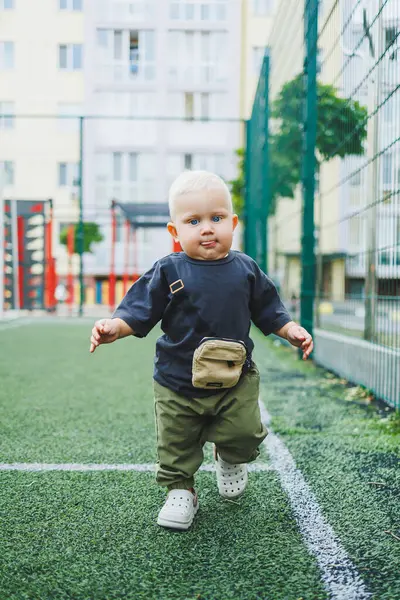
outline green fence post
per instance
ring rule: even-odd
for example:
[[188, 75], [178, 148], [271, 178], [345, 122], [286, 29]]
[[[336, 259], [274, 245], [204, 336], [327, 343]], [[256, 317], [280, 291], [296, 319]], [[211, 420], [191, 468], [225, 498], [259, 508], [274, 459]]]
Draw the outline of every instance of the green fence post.
[[252, 192], [252, 144], [251, 119], [247, 119], [245, 123], [246, 138], [245, 151], [245, 203], [244, 208], [245, 220], [244, 247], [245, 253], [255, 259], [254, 244], [254, 224], [255, 220], [254, 209], [254, 200]]
[[260, 266], [267, 274], [268, 270], [268, 221], [270, 206], [270, 185], [269, 162], [269, 78], [270, 60], [268, 55], [264, 55], [262, 74], [264, 78], [264, 110], [263, 145], [262, 181], [262, 190], [261, 220], [262, 224], [261, 233], [262, 237], [261, 248], [261, 259]]
[[[376, 59], [385, 53], [385, 47], [383, 31], [384, 26], [383, 19], [379, 18], [376, 25], [375, 42], [375, 50], [370, 55], [369, 68], [371, 73], [374, 69], [374, 77], [368, 81], [368, 108], [369, 118], [367, 147], [368, 169], [368, 192], [367, 203], [370, 207], [366, 215], [367, 241], [367, 271], [365, 281], [365, 306], [364, 339], [368, 341], [376, 342], [377, 322], [378, 279], [377, 275], [378, 259], [378, 232], [382, 227], [382, 216], [380, 219], [378, 206], [381, 193], [379, 171], [380, 167], [379, 155], [380, 133], [380, 120], [381, 112], [380, 108], [382, 88], [387, 89], [382, 86], [383, 70], [382, 64]], [[383, 0], [379, 0], [377, 7], [381, 15], [384, 5]]]
[[314, 205], [316, 158], [315, 154], [316, 144], [317, 116], [317, 50], [318, 28], [318, 0], [305, 0], [304, 26], [305, 32], [305, 44], [306, 52], [304, 68], [305, 96], [303, 169], [302, 173], [303, 195], [302, 234], [301, 260], [302, 266], [301, 289], [301, 323], [312, 335], [313, 329], [315, 291], [315, 250]]

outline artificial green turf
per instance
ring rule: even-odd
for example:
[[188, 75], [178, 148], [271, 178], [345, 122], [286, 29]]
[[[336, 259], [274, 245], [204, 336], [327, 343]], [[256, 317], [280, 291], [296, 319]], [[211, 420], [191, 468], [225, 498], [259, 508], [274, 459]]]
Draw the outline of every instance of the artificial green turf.
[[156, 526], [156, 517], [165, 495], [151, 480], [152, 475], [135, 473], [13, 473], [0, 473], [0, 580], [1, 598], [43, 600], [83, 599], [208, 600], [304, 599], [314, 600], [326, 598], [315, 563], [305, 549], [285, 497], [273, 472], [251, 474], [251, 483], [246, 494], [240, 501], [227, 502], [218, 497], [214, 474], [202, 473], [198, 477], [200, 510], [191, 530], [187, 532], [172, 532]]
[[263, 400], [272, 416], [272, 427], [282, 438], [312, 489], [325, 515], [370, 589], [378, 600], [394, 600], [400, 597], [400, 540], [392, 536], [389, 531], [400, 539], [400, 432], [395, 414], [377, 403], [367, 404], [345, 400], [350, 397], [347, 386], [312, 364], [299, 361], [291, 350], [275, 347], [269, 342], [265, 351], [256, 353], [263, 380]]
[[[152, 378], [155, 344], [160, 331], [155, 331], [144, 340], [129, 338], [98, 348], [94, 354], [89, 354], [89, 339], [92, 323], [85, 320], [82, 324], [38, 322], [0, 332], [0, 462], [95, 463], [154, 463], [156, 459]], [[205, 447], [205, 457], [209, 462], [212, 458], [211, 445]], [[265, 458], [265, 449], [261, 453]]]
[[[0, 474], [1, 545], [0, 550], [0, 598], [70, 598], [79, 599], [136, 598], [222, 600], [324, 598], [315, 563], [304, 548], [274, 473], [252, 474], [253, 486], [238, 505], [219, 500], [211, 474], [198, 474], [202, 508], [192, 530], [182, 535], [159, 529], [154, 523], [163, 497], [150, 474], [120, 473], [4, 473]], [[155, 458], [152, 387], [152, 367], [156, 332], [146, 340], [126, 339], [89, 355], [88, 346], [91, 324], [34, 324], [0, 331], [0, 462], [153, 462]], [[345, 400], [347, 388], [310, 363], [300, 363], [290, 350], [278, 348], [255, 332], [256, 358], [262, 374], [262, 398], [273, 418], [273, 427], [282, 437], [310, 485], [328, 520], [377, 600], [400, 599], [400, 542], [386, 531], [400, 537], [399, 488], [399, 422], [379, 408]]]
[[152, 372], [155, 336], [150, 340], [125, 339], [111, 345], [99, 348], [93, 355], [89, 354], [89, 338], [92, 324], [73, 325], [63, 324], [59, 325], [38, 323], [0, 332], [0, 411], [0, 462], [117, 462], [122, 463], [155, 462], [155, 453], [153, 415]]

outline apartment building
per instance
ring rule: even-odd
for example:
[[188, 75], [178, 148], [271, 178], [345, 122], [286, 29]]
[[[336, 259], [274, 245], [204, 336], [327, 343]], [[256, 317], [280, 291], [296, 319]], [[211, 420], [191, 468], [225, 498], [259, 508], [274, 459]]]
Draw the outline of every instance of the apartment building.
[[42, 200], [53, 199], [57, 222], [54, 231], [55, 252], [63, 272], [66, 268], [65, 249], [58, 244], [60, 227], [77, 219], [78, 212], [77, 190], [79, 151], [79, 122], [68, 116], [84, 114], [85, 86], [83, 67], [85, 39], [83, 9], [83, 0], [43, 0], [39, 3], [28, 0], [0, 0], [0, 114], [0, 164], [3, 179], [2, 198], [21, 200]]
[[[400, 182], [400, 96], [399, 92], [400, 76], [400, 2], [390, 2], [385, 4], [378, 19], [373, 19], [379, 8], [378, 3], [364, 3], [354, 8], [348, 1], [343, 7], [342, 18], [344, 23], [351, 17], [349, 25], [344, 34], [343, 47], [343, 62], [347, 65], [343, 78], [344, 95], [353, 97], [369, 109], [370, 121], [376, 112], [377, 140], [369, 136], [366, 155], [362, 157], [349, 157], [342, 161], [340, 176], [345, 182], [343, 188], [343, 225], [340, 232], [342, 243], [347, 245], [346, 276], [347, 293], [358, 295], [364, 293], [365, 279], [368, 267], [368, 254], [366, 250], [371, 244], [370, 237], [371, 221], [375, 221], [377, 255], [376, 260], [376, 272], [379, 295], [392, 295], [394, 290], [393, 281], [400, 281], [400, 202], [399, 198]], [[373, 190], [370, 168], [366, 167], [367, 162], [375, 163], [377, 170], [377, 189]], [[370, 37], [365, 37], [365, 19], [371, 24]]]
[[[324, 292], [326, 296], [335, 301], [343, 300], [345, 293], [345, 258], [347, 250], [344, 237], [340, 235], [340, 220], [344, 205], [341, 199], [341, 191], [338, 187], [332, 192], [340, 178], [341, 161], [336, 158], [322, 165], [316, 191], [315, 202], [316, 251], [322, 255], [323, 269], [322, 275]], [[301, 288], [302, 191], [300, 184], [295, 191], [295, 198], [279, 198], [276, 213], [269, 221], [269, 233], [270, 245], [269, 268], [272, 275], [279, 284], [285, 297], [298, 296]], [[285, 83], [290, 81], [304, 70], [304, 5], [294, 0], [287, 0], [279, 4], [269, 41], [271, 52], [270, 96], [272, 101], [279, 93]], [[318, 79], [324, 83], [333, 82], [342, 65], [342, 53], [339, 44], [334, 42], [341, 27], [341, 3], [329, 0], [320, 3], [319, 26], [321, 32], [325, 19], [329, 18], [330, 27], [322, 31], [318, 45]]]
[[279, 4], [279, 0], [244, 0], [242, 6], [242, 70], [240, 90], [241, 92], [241, 113], [244, 119], [250, 118], [261, 67], [265, 52], [269, 52], [268, 42], [273, 24], [274, 16], [276, 10]]
[[[213, 170], [228, 180], [236, 175], [235, 151], [241, 144], [240, 110], [241, 0], [41, 0], [40, 4], [27, 0], [0, 0], [0, 112], [4, 115], [1, 119], [0, 164], [5, 175], [3, 197], [23, 199], [53, 199], [56, 222], [54, 242], [60, 274], [65, 273], [67, 266], [65, 249], [59, 243], [60, 230], [78, 218], [79, 162], [82, 158], [82, 194], [85, 220], [99, 222], [105, 238], [92, 255], [85, 256], [85, 274], [93, 276], [107, 276], [110, 263], [110, 206], [112, 201], [143, 203], [165, 203], [170, 182], [184, 168], [203, 168]], [[138, 258], [135, 268], [140, 272], [149, 267], [155, 259], [171, 251], [172, 243], [166, 232], [152, 228], [138, 231]], [[120, 273], [123, 267], [122, 225], [117, 232], [116, 267]]]
[[[322, 165], [315, 201], [316, 247], [321, 254], [323, 263], [322, 288], [324, 296], [334, 301], [342, 301], [346, 293], [357, 296], [364, 293], [367, 268], [368, 229], [371, 224], [371, 206], [376, 205], [377, 254], [378, 293], [385, 294], [392, 281], [400, 278], [400, 229], [398, 192], [400, 179], [399, 129], [400, 125], [399, 68], [398, 33], [400, 29], [400, 6], [398, 2], [389, 2], [377, 19], [376, 3], [351, 0], [326, 0], [320, 4], [320, 35], [318, 47], [319, 81], [335, 85], [342, 97], [351, 97], [368, 107], [369, 115], [379, 112], [379, 134], [376, 148], [372, 147], [373, 141], [369, 134], [364, 157], [349, 156], [342, 160], [336, 158]], [[300, 185], [293, 199], [280, 199], [276, 215], [269, 221], [270, 249], [269, 270], [281, 285], [287, 297], [300, 289], [301, 271], [300, 261], [302, 200]], [[272, 99], [276, 96], [284, 83], [303, 71], [304, 37], [302, 2], [287, 0], [280, 4], [269, 41], [272, 61], [270, 88]], [[371, 32], [375, 45], [375, 58], [370, 56], [370, 41], [365, 37], [364, 24], [365, 15], [373, 22]], [[373, 191], [371, 185], [371, 169], [367, 164], [375, 161], [377, 166], [377, 189]], [[381, 83], [378, 106], [373, 87], [378, 71]], [[376, 48], [380, 26], [381, 49]], [[329, 26], [323, 26], [328, 19]]]
[[[104, 0], [87, 4], [86, 12], [86, 32], [88, 63], [86, 74], [88, 113], [97, 117], [89, 122], [85, 133], [87, 156], [85, 197], [94, 217], [105, 213], [113, 197], [124, 202], [166, 202], [169, 185], [179, 172], [185, 168], [213, 170], [229, 181], [235, 174], [235, 151], [240, 142], [239, 70], [241, 37], [240, 22], [240, 1], [214, 0], [200, 2], [196, 0], [152, 0], [122, 1]], [[146, 268], [159, 256], [171, 251], [171, 240], [163, 230], [139, 230], [139, 270]], [[106, 252], [110, 244], [107, 238], [93, 259], [96, 272], [101, 272], [104, 262], [102, 252]], [[117, 249], [117, 269], [123, 258], [123, 252]]]
[[[301, 216], [301, 192], [297, 189], [295, 199], [280, 198], [275, 215], [269, 219], [268, 228], [269, 244], [268, 271], [273, 278], [280, 286], [285, 296], [289, 297], [293, 291], [297, 293], [300, 288], [300, 238]], [[270, 75], [270, 103], [275, 99], [285, 82], [289, 81], [303, 70], [303, 4], [295, 0], [283, 0], [277, 6], [269, 37], [267, 42], [269, 47], [271, 64]]]

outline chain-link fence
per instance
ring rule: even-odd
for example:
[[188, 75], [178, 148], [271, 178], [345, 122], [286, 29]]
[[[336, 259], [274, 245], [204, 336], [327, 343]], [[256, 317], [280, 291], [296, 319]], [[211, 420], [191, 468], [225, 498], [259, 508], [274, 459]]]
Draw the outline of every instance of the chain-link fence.
[[[400, 406], [400, 95], [400, 2], [396, 0], [333, 0], [301, 2], [282, 0], [269, 42], [271, 67], [269, 75], [270, 115], [269, 168], [268, 270], [296, 315], [308, 329], [314, 329], [317, 360], [351, 380], [361, 383], [395, 406]], [[256, 142], [251, 138], [250, 154], [254, 160], [264, 161], [262, 154], [254, 157]], [[251, 187], [251, 170], [247, 202], [258, 205]]]

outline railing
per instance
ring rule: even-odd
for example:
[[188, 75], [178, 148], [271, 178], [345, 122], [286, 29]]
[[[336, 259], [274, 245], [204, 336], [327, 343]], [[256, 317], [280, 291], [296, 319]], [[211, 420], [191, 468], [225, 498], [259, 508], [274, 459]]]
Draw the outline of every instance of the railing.
[[97, 75], [99, 83], [121, 83], [125, 84], [134, 83], [150, 83], [156, 80], [156, 67], [155, 62], [145, 61], [141, 60], [138, 53], [133, 53], [130, 61], [122, 60], [114, 60], [107, 63], [101, 62], [97, 67]]
[[226, 66], [218, 65], [211, 63], [202, 64], [202, 65], [188, 63], [187, 65], [174, 65], [169, 68], [169, 84], [188, 85], [225, 85], [227, 81], [227, 70]]
[[155, 14], [155, 7], [154, 0], [97, 0], [94, 4], [96, 11], [96, 17], [98, 21], [109, 23], [111, 22], [126, 23], [139, 23], [153, 19]]

